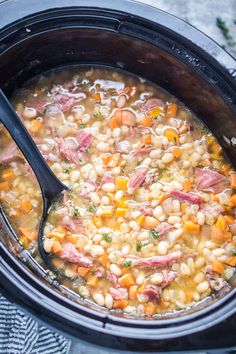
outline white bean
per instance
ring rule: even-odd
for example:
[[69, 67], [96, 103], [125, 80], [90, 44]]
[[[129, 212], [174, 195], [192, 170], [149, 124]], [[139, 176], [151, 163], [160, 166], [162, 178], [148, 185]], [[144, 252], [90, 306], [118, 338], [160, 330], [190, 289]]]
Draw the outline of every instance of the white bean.
[[121, 269], [115, 264], [113, 262], [110, 266], [110, 268], [111, 272], [115, 274], [116, 276], [120, 276], [122, 273]]
[[209, 289], [209, 285], [208, 282], [204, 281], [206, 282], [202, 282], [197, 285], [196, 289], [200, 294], [205, 292]]
[[112, 294], [106, 294], [105, 299], [105, 306], [109, 309], [111, 309], [113, 305], [113, 299], [111, 295]]
[[99, 245], [93, 245], [91, 248], [91, 253], [92, 257], [95, 257], [103, 255], [104, 251], [103, 247]]
[[117, 107], [119, 108], [123, 108], [125, 106], [126, 102], [126, 96], [124, 95], [120, 95], [117, 101]]
[[114, 183], [106, 183], [102, 185], [102, 190], [106, 192], [110, 192], [108, 193], [114, 192], [116, 188]]
[[161, 159], [163, 163], [167, 164], [171, 162], [172, 160], [173, 162], [174, 156], [172, 153], [165, 153]]
[[161, 206], [159, 204], [153, 211], [153, 216], [158, 219], [163, 213], [163, 210]]
[[104, 297], [103, 295], [99, 293], [96, 293], [94, 294], [93, 295], [94, 300], [98, 305], [103, 306], [104, 306], [105, 300], [104, 301]]
[[165, 241], [160, 241], [157, 246], [157, 250], [160, 255], [166, 255], [168, 251], [168, 243]]
[[23, 116], [28, 119], [32, 119], [36, 117], [37, 116], [37, 112], [35, 108], [26, 107], [23, 112]]

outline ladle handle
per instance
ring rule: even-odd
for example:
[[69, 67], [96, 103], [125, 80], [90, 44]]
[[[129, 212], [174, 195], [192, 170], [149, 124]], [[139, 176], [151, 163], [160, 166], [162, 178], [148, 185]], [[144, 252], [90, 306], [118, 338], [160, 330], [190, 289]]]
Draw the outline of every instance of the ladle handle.
[[2, 90], [0, 88], [0, 120], [7, 130], [13, 139], [32, 168], [37, 178], [42, 191], [44, 197], [48, 200], [52, 200], [57, 195], [64, 190], [67, 189], [57, 178], [53, 173], [45, 161], [29, 133], [9, 102]]

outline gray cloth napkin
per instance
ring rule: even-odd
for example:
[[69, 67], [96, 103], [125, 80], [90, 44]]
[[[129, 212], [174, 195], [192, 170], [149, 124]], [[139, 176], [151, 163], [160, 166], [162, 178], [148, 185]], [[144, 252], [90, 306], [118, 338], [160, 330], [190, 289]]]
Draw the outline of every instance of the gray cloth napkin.
[[0, 294], [0, 354], [68, 354], [70, 349], [71, 341], [56, 332], [53, 332], [49, 329], [40, 325], [34, 320], [27, 316], [8, 301]]

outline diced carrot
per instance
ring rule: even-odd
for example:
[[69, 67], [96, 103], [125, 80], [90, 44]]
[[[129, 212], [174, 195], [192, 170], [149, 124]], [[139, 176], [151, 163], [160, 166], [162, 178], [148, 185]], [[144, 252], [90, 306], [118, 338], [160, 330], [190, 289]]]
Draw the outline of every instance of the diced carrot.
[[122, 208], [126, 208], [127, 206], [127, 202], [128, 198], [124, 196], [117, 202], [117, 206]]
[[230, 184], [232, 189], [236, 189], [236, 172], [232, 172], [230, 175]]
[[152, 138], [151, 134], [147, 134], [141, 137], [143, 138], [140, 140], [142, 140], [142, 144], [146, 145], [150, 145], [152, 142]]
[[66, 231], [63, 227], [59, 226], [50, 231], [49, 236], [51, 238], [56, 238], [60, 240], [62, 240], [65, 236], [66, 235]]
[[116, 216], [121, 217], [125, 215], [128, 210], [128, 208], [117, 208], [116, 211]]
[[193, 222], [193, 223], [197, 223], [197, 218], [194, 214], [190, 214], [189, 216], [189, 220]]
[[135, 285], [135, 281], [131, 273], [128, 273], [124, 275], [118, 279], [118, 281], [121, 286], [121, 287], [128, 288], [133, 285]]
[[215, 143], [216, 140], [215, 139], [212, 135], [207, 135], [206, 140], [207, 140], [207, 144], [210, 146]]
[[113, 168], [117, 166], [119, 164], [120, 158], [120, 153], [116, 153], [116, 154], [111, 155], [111, 157], [107, 164], [107, 165], [109, 168]]
[[162, 196], [159, 200], [159, 204], [161, 204], [168, 198], [168, 194], [167, 196], [166, 194]]
[[78, 267], [77, 270], [78, 274], [82, 277], [83, 277], [92, 269], [90, 268], [82, 267]]
[[137, 296], [138, 286], [136, 285], [132, 285], [129, 289], [129, 299], [131, 300], [135, 300]]
[[3, 179], [8, 181], [9, 180], [14, 179], [16, 176], [14, 172], [11, 168], [8, 168], [4, 170], [2, 174], [2, 177]]
[[166, 128], [164, 131], [164, 135], [169, 141], [174, 142], [178, 142], [179, 138], [179, 135], [176, 129], [174, 128]]
[[145, 219], [145, 217], [143, 214], [141, 215], [136, 219], [136, 223], [141, 226], [142, 226]]
[[224, 266], [221, 262], [217, 261], [213, 261], [211, 264], [212, 268], [213, 271], [217, 273], [222, 274], [224, 271]]
[[31, 211], [33, 207], [31, 203], [28, 201], [23, 201], [21, 202], [21, 206], [20, 206], [22, 211], [25, 213], [27, 213]]
[[179, 158], [180, 157], [182, 153], [182, 149], [178, 147], [175, 147], [169, 150], [172, 152], [175, 157], [175, 158]]
[[167, 108], [166, 115], [167, 118], [171, 118], [176, 117], [177, 109], [177, 105], [174, 103], [170, 103], [172, 104], [169, 104]]
[[42, 125], [42, 121], [43, 122], [42, 118], [37, 118], [33, 120], [30, 125], [30, 129], [29, 129], [30, 131], [33, 135], [37, 133], [40, 129]]
[[155, 314], [156, 310], [156, 305], [154, 303], [150, 302], [148, 302], [145, 307], [145, 314], [150, 316], [154, 314]]
[[8, 191], [10, 189], [10, 185], [9, 181], [4, 181], [6, 182], [1, 182], [0, 185], [0, 191]]
[[127, 178], [122, 176], [118, 176], [117, 178], [116, 176], [115, 182], [117, 191], [118, 190], [123, 190], [123, 191], [127, 189], [128, 180]]
[[163, 112], [163, 108], [159, 107], [157, 107], [147, 112], [148, 116], [150, 116], [152, 118], [157, 118], [159, 114]]
[[109, 126], [112, 130], [113, 129], [120, 127], [122, 118], [122, 111], [120, 110], [116, 110], [114, 114], [110, 117], [109, 122]]
[[30, 240], [32, 241], [37, 239], [37, 231], [28, 227], [20, 227], [19, 230], [22, 234]]
[[181, 207], [181, 212], [184, 214], [186, 211], [188, 205], [186, 204], [188, 203], [181, 203], [180, 209]]
[[66, 240], [71, 243], [74, 244], [76, 244], [78, 240], [78, 236], [76, 235], [70, 234], [72, 235], [69, 234], [67, 235], [66, 236]]
[[103, 255], [99, 257], [99, 260], [101, 264], [105, 267], [107, 267], [110, 262], [109, 261], [108, 255], [105, 251], [105, 253], [103, 253]]
[[229, 165], [222, 164], [221, 166], [220, 164], [219, 171], [219, 172], [227, 176], [228, 176], [231, 169]]
[[222, 216], [224, 215], [220, 215], [217, 220], [215, 226], [221, 230], [224, 231], [226, 229], [227, 225], [224, 217]]
[[214, 225], [212, 225], [211, 230], [211, 240], [216, 243], [224, 243], [226, 241], [230, 241], [232, 239], [232, 235], [231, 233], [226, 231], [224, 232], [219, 228]]
[[236, 267], [236, 256], [231, 256], [233, 257], [230, 257], [227, 259], [226, 264], [232, 266], [232, 267]]
[[229, 198], [228, 200], [223, 202], [222, 205], [222, 206], [226, 211], [230, 212], [233, 207], [233, 204]]
[[112, 158], [112, 154], [108, 153], [109, 154], [105, 154], [101, 157], [102, 159], [104, 164], [107, 165], [110, 161]]
[[230, 199], [230, 201], [233, 205], [235, 208], [236, 204], [236, 194], [233, 194]]
[[219, 144], [215, 143], [213, 143], [210, 148], [213, 154], [218, 155], [221, 153], [222, 149], [222, 148]]
[[52, 252], [54, 253], [58, 253], [62, 251], [62, 247], [59, 241], [55, 240], [53, 243], [52, 248]]
[[129, 301], [122, 299], [120, 300], [116, 300], [114, 303], [113, 308], [118, 309], [124, 309], [126, 306], [127, 308], [128, 302]]
[[139, 124], [147, 127], [151, 127], [153, 124], [153, 119], [147, 116], [146, 116], [140, 120], [139, 123]]
[[24, 235], [20, 235], [19, 240], [21, 244], [25, 247], [27, 247], [29, 243], [29, 239], [25, 236]]
[[100, 93], [96, 93], [93, 97], [96, 101], [100, 101], [101, 99], [101, 97]]
[[200, 225], [194, 223], [190, 221], [186, 221], [184, 224], [184, 229], [186, 232], [198, 234], [200, 231]]
[[97, 287], [99, 283], [99, 282], [98, 278], [94, 275], [90, 275], [88, 278], [87, 283], [87, 285], [94, 287]]
[[225, 222], [229, 225], [234, 223], [235, 221], [233, 216], [231, 215], [224, 215]]
[[188, 180], [184, 180], [183, 183], [183, 190], [186, 192], [190, 191], [192, 188], [192, 183]]

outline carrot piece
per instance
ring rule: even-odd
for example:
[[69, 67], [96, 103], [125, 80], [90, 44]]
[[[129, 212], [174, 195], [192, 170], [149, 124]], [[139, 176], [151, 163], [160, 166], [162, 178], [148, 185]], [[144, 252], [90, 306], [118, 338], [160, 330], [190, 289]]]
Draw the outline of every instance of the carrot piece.
[[187, 192], [191, 190], [192, 188], [192, 183], [188, 180], [184, 180], [183, 183], [183, 190]]
[[150, 145], [152, 142], [152, 138], [151, 134], [147, 134], [141, 137], [143, 138], [140, 140], [142, 140], [142, 144], [146, 145]]
[[124, 196], [117, 202], [117, 206], [122, 208], [126, 208], [127, 207], [126, 203], [128, 199], [126, 199], [128, 198]]
[[128, 208], [117, 208], [116, 211], [116, 216], [120, 217], [125, 215], [128, 210]]
[[88, 278], [87, 283], [87, 285], [89, 285], [93, 287], [97, 287], [99, 283], [99, 282], [98, 278], [94, 275], [90, 275]]
[[20, 206], [22, 211], [25, 213], [27, 213], [31, 211], [33, 207], [31, 203], [28, 201], [23, 201], [21, 202], [21, 206]]
[[182, 153], [182, 149], [178, 147], [175, 147], [169, 150], [174, 154], [175, 158], [179, 158], [180, 157]]
[[234, 223], [235, 221], [234, 222], [234, 217], [231, 215], [224, 215], [225, 222], [229, 225]]
[[142, 226], [145, 219], [145, 217], [143, 214], [141, 215], [136, 219], [136, 223], [141, 226]]
[[168, 195], [163, 195], [159, 200], [159, 204], [162, 204], [168, 197]]
[[152, 118], [157, 118], [160, 113], [163, 112], [163, 108], [159, 107], [158, 107], [156, 108], [155, 108], [147, 112], [148, 116], [150, 116]]
[[8, 181], [9, 180], [14, 179], [16, 176], [14, 172], [11, 168], [8, 168], [4, 170], [2, 174], [2, 177], [3, 179]]
[[101, 96], [100, 93], [96, 93], [93, 97], [93, 99], [97, 100], [95, 101], [100, 101], [101, 100]]
[[66, 237], [67, 241], [73, 244], [76, 244], [78, 240], [78, 236], [76, 235], [72, 235], [74, 234], [70, 235], [68, 234]]
[[233, 257], [229, 257], [226, 262], [226, 264], [231, 266], [234, 267], [236, 266], [236, 256], [231, 256]]
[[190, 221], [186, 221], [184, 224], [184, 229], [186, 232], [198, 234], [200, 231], [200, 225], [194, 223]]
[[129, 299], [131, 300], [135, 300], [137, 296], [138, 288], [138, 286], [136, 285], [132, 285], [131, 287], [130, 285], [129, 292]]
[[230, 201], [233, 205], [235, 208], [236, 204], [236, 194], [233, 194], [230, 199]]
[[153, 119], [147, 116], [143, 118], [139, 121], [139, 124], [147, 127], [151, 127], [153, 124]]
[[232, 172], [230, 175], [230, 184], [232, 189], [236, 189], [236, 172]]
[[99, 257], [99, 260], [101, 264], [105, 267], [107, 267], [110, 262], [109, 261], [108, 255], [105, 251], [105, 253], [103, 253], [103, 255]]
[[178, 142], [179, 138], [179, 135], [176, 129], [174, 128], [168, 128], [164, 130], [164, 135], [169, 141], [174, 142]]
[[124, 309], [126, 306], [127, 308], [128, 302], [129, 301], [122, 299], [120, 300], [116, 300], [114, 303], [113, 308], [118, 309]]
[[58, 253], [62, 251], [62, 247], [59, 241], [55, 240], [53, 243], [52, 248], [52, 252], [54, 253]]
[[109, 122], [109, 126], [112, 130], [113, 129], [120, 127], [122, 118], [122, 111], [120, 110], [116, 110], [112, 116], [110, 117]]
[[123, 287], [125, 288], [129, 288], [130, 286], [135, 285], [135, 281], [131, 273], [128, 273], [124, 275], [118, 279], [119, 284]]
[[49, 236], [51, 238], [56, 238], [60, 240], [64, 238], [66, 234], [66, 230], [63, 227], [59, 226], [54, 229], [50, 231]]
[[28, 237], [26, 238], [32, 241], [37, 239], [37, 231], [28, 227], [20, 227], [19, 230], [25, 237]]
[[171, 118], [176, 117], [177, 109], [177, 105], [174, 103], [170, 103], [172, 104], [169, 104], [167, 108], [166, 115], [167, 118]]
[[156, 308], [155, 304], [151, 302], [148, 302], [145, 307], [145, 314], [150, 316], [154, 314], [155, 314]]
[[224, 272], [224, 265], [218, 261], [215, 261], [211, 263], [212, 269], [214, 272], [221, 274]]
[[33, 135], [37, 133], [40, 129], [42, 125], [42, 121], [43, 122], [42, 118], [37, 118], [33, 120], [30, 125], [30, 129], [29, 129], [30, 131]]
[[219, 144], [215, 143], [213, 143], [210, 148], [213, 154], [218, 155], [221, 153], [222, 149], [222, 148]]
[[104, 164], [107, 165], [110, 161], [112, 158], [112, 156], [109, 152], [108, 154], [104, 154], [101, 158], [102, 158]]
[[232, 238], [232, 234], [229, 232], [224, 232], [219, 228], [214, 225], [213, 225], [211, 229], [211, 240], [216, 243], [224, 243], [226, 241], [230, 241]]
[[224, 215], [220, 215], [217, 220], [215, 226], [221, 230], [224, 231], [226, 229], [227, 225], [224, 217], [222, 216]]
[[181, 203], [181, 207], [180, 205], [181, 211], [183, 213], [185, 213], [188, 205], [185, 203]]
[[102, 227], [103, 223], [102, 224], [102, 219], [100, 217], [94, 216], [93, 218], [93, 222], [96, 227], [98, 228]]
[[89, 272], [91, 268], [82, 267], [78, 267], [77, 270], [78, 274], [82, 277], [83, 277]]
[[9, 181], [4, 181], [6, 182], [1, 182], [0, 185], [0, 191], [8, 191], [10, 189], [10, 185]]
[[116, 153], [116, 154], [111, 155], [111, 157], [107, 164], [108, 167], [113, 168], [117, 166], [119, 162], [120, 158], [120, 153]]
[[223, 174], [228, 176], [231, 169], [229, 165], [226, 165], [224, 164], [219, 167], [219, 172]]
[[117, 191], [118, 190], [123, 190], [123, 191], [127, 189], [128, 180], [127, 178], [122, 176], [118, 176], [117, 178], [116, 176], [115, 182]]

